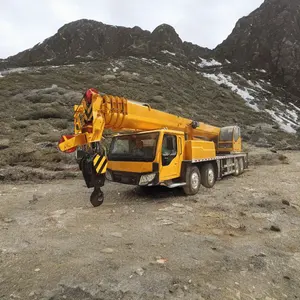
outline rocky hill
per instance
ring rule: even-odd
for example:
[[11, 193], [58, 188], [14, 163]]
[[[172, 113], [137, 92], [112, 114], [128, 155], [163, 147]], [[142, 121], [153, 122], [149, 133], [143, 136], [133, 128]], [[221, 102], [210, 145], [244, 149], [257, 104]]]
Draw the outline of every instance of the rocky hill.
[[299, 96], [300, 94], [300, 29], [300, 0], [265, 0], [263, 4], [249, 15], [240, 19], [227, 39], [217, 47], [214, 51], [219, 58], [231, 60], [234, 65], [240, 68], [245, 69], [253, 68], [264, 69], [269, 72], [276, 84], [286, 88], [293, 93]]
[[92, 20], [82, 19], [65, 25], [59, 29], [57, 33], [53, 36], [36, 45], [32, 48], [24, 51], [14, 56], [8, 58], [2, 62], [2, 67], [23, 66], [28, 66], [46, 64], [63, 64], [72, 62], [97, 60], [105, 58], [127, 57], [131, 55], [136, 56], [151, 57], [160, 56], [162, 50], [174, 53], [184, 62], [188, 59], [193, 59], [206, 54], [210, 52], [210, 50], [181, 40], [174, 28], [166, 24], [159, 25], [152, 33], [139, 27], [128, 28], [120, 26], [114, 26], [108, 25]]
[[298, 71], [300, 67], [300, 22], [298, 17], [300, 12], [300, 2], [296, 0], [265, 0], [263, 4], [249, 15], [240, 19], [227, 39], [213, 50], [208, 49], [181, 40], [174, 28], [166, 24], [159, 25], [152, 33], [137, 26], [131, 28], [107, 25], [97, 21], [84, 19], [69, 23], [60, 28], [55, 35], [46, 39], [32, 48], [0, 61], [0, 69], [12, 67], [23, 67], [28, 66], [62, 64], [111, 58], [116, 58], [132, 56], [161, 59], [165, 58], [161, 51], [175, 53], [171, 60], [179, 65], [187, 66], [192, 61], [202, 62], [199, 58], [215, 57], [221, 62], [230, 61], [232, 70], [244, 70], [263, 69], [267, 71], [274, 84], [283, 88], [295, 95], [300, 96], [300, 76]]
[[[61, 135], [73, 132], [72, 113], [74, 104], [78, 103], [87, 88], [93, 87], [105, 93], [122, 96], [148, 103], [155, 108], [218, 126], [223, 126], [235, 124], [241, 126], [244, 141], [259, 147], [266, 147], [274, 151], [280, 149], [300, 149], [299, 129], [300, 107], [298, 95], [291, 90], [285, 89], [274, 78], [276, 72], [263, 59], [261, 64], [250, 57], [246, 66], [242, 64], [242, 55], [246, 55], [252, 49], [250, 44], [241, 53], [233, 48], [243, 45], [243, 41], [230, 44], [226, 41], [213, 51], [181, 40], [174, 28], [165, 24], [158, 26], [153, 32], [145, 31], [138, 27], [128, 28], [113, 26], [90, 20], [80, 20], [63, 26], [56, 34], [30, 49], [0, 61], [0, 159], [0, 178], [11, 180], [37, 178], [60, 178], [74, 175], [69, 169], [74, 157], [57, 152], [56, 144]], [[285, 0], [267, 1], [253, 14], [257, 14], [273, 3], [283, 5]], [[235, 29], [233, 34], [228, 37], [229, 42], [239, 31]]]

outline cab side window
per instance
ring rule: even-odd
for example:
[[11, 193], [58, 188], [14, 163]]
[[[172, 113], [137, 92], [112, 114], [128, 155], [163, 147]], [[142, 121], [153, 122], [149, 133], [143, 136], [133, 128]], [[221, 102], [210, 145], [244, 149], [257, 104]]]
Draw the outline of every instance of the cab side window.
[[177, 153], [177, 137], [174, 135], [165, 134], [163, 139], [162, 148], [162, 165], [165, 166], [169, 165], [174, 158], [176, 157]]

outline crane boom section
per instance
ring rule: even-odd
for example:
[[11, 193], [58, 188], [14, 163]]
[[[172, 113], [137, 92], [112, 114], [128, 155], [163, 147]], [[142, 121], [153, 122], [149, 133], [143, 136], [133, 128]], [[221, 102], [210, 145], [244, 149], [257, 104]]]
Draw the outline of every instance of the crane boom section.
[[93, 90], [88, 90], [81, 102], [81, 104], [74, 107], [75, 112], [74, 117], [75, 135], [69, 139], [65, 139], [59, 143], [60, 150], [65, 151], [71, 148], [82, 145], [101, 140], [104, 129], [112, 129], [113, 131], [130, 130], [136, 130], [143, 131], [160, 129], [165, 128], [172, 130], [182, 131], [188, 135], [188, 138], [192, 140], [198, 137], [206, 138], [210, 140], [217, 138], [220, 132], [220, 128], [216, 127], [200, 122], [196, 122], [190, 119], [184, 118], [154, 109], [147, 104], [141, 103], [121, 97], [117, 97], [109, 95], [101, 95], [97, 92]]

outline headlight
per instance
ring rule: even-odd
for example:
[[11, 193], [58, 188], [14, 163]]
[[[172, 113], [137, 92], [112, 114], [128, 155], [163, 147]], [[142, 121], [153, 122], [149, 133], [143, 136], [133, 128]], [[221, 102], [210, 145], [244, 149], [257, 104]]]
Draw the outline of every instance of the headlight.
[[157, 173], [149, 173], [151, 174], [146, 174], [141, 176], [139, 183], [139, 185], [145, 185], [149, 183], [155, 178], [156, 174]]
[[112, 181], [113, 181], [112, 175], [110, 171], [108, 170], [107, 170], [105, 175], [107, 180]]

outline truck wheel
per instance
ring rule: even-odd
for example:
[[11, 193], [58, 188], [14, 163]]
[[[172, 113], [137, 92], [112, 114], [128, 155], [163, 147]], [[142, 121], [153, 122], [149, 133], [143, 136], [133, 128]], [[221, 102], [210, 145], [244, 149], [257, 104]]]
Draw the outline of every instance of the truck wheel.
[[201, 177], [200, 172], [198, 167], [195, 166], [191, 166], [187, 168], [186, 173], [186, 184], [183, 188], [184, 191], [186, 195], [193, 195], [197, 194], [200, 188], [201, 182]]
[[240, 166], [239, 159], [235, 159], [234, 164], [235, 171], [234, 171], [233, 175], [235, 176], [239, 176], [241, 172], [240, 171]]
[[215, 170], [213, 164], [209, 163], [205, 163], [201, 168], [201, 182], [204, 187], [208, 188], [212, 188], [214, 185], [216, 181]]
[[239, 157], [239, 163], [240, 173], [241, 175], [244, 171], [244, 159], [242, 156], [240, 159]]

